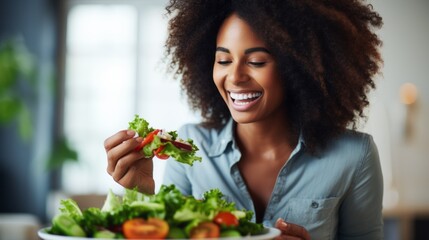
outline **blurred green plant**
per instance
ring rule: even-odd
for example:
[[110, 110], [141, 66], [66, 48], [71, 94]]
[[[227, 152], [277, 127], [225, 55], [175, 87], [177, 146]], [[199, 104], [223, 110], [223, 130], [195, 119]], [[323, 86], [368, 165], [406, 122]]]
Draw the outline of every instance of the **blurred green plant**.
[[49, 158], [46, 165], [47, 169], [50, 170], [58, 169], [63, 166], [64, 163], [69, 162], [78, 162], [78, 155], [77, 151], [72, 148], [65, 137], [64, 137], [56, 141], [55, 142]]
[[34, 86], [36, 73], [35, 60], [33, 56], [25, 47], [21, 40], [17, 39], [8, 39], [0, 44], [0, 124], [4, 124], [9, 123], [16, 119], [17, 122], [20, 136], [24, 139], [28, 140], [32, 135], [32, 125], [30, 109], [25, 101], [21, 96], [22, 94], [19, 89], [20, 85], [27, 84]]
[[[0, 125], [5, 125], [14, 121], [17, 121], [20, 136], [25, 140], [29, 140], [33, 133], [33, 127], [30, 108], [25, 97], [22, 89], [26, 87], [36, 91], [36, 62], [35, 58], [27, 49], [21, 38], [11, 38], [0, 43]], [[78, 153], [70, 145], [65, 137], [63, 137], [54, 142], [53, 146], [46, 163], [47, 170], [52, 170], [60, 168], [66, 162], [78, 162]]]

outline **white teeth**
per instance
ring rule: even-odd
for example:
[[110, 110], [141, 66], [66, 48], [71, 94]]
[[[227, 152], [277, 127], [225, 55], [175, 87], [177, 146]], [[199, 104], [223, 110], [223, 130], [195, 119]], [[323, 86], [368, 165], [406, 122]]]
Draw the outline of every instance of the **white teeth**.
[[260, 92], [248, 93], [235, 93], [231, 92], [230, 95], [231, 98], [235, 100], [244, 100], [254, 98], [256, 98], [262, 95]]

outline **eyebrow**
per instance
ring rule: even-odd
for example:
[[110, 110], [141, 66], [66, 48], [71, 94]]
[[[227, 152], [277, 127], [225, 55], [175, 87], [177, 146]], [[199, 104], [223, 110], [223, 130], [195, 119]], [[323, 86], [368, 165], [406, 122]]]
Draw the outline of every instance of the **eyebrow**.
[[[251, 53], [260, 51], [265, 52], [269, 54], [271, 54], [269, 50], [263, 47], [253, 47], [255, 48], [250, 48], [245, 50], [244, 52], [245, 54], [249, 54]], [[230, 53], [229, 49], [222, 47], [217, 47], [216, 50], [217, 51], [225, 52], [226, 53]]]

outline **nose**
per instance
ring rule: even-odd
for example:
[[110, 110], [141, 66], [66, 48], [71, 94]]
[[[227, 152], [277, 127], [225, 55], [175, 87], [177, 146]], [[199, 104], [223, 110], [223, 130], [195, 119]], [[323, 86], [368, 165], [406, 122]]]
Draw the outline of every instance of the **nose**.
[[249, 80], [249, 76], [243, 65], [239, 63], [231, 65], [231, 66], [228, 76], [228, 80], [233, 83], [235, 84], [239, 84], [243, 82], [245, 82]]

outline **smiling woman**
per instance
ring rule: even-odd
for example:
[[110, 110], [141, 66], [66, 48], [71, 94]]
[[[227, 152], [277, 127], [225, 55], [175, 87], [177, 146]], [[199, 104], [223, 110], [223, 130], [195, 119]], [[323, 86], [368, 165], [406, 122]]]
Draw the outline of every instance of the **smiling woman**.
[[[164, 184], [173, 184], [184, 194], [199, 198], [204, 191], [215, 188], [219, 189], [239, 207], [255, 212], [252, 221], [280, 229], [283, 238], [306, 239], [382, 239], [382, 192], [383, 182], [377, 148], [372, 137], [356, 130], [356, 125], [368, 103], [367, 92], [375, 87], [375, 75], [379, 72], [382, 61], [379, 50], [381, 42], [373, 30], [382, 25], [382, 18], [364, 0], [334, 0], [330, 1], [314, 0], [219, 0], [215, 1], [193, 0], [170, 0], [167, 8], [170, 18], [165, 52], [170, 56], [168, 68], [181, 77], [181, 84], [193, 109], [201, 112], [202, 122], [183, 125], [177, 133], [185, 138], [193, 139], [202, 162], [191, 166], [174, 161], [167, 161]], [[118, 183], [127, 188], [137, 188], [147, 193], [153, 193], [153, 159], [134, 150], [143, 140], [125, 128], [114, 132], [104, 141], [109, 173]]]

